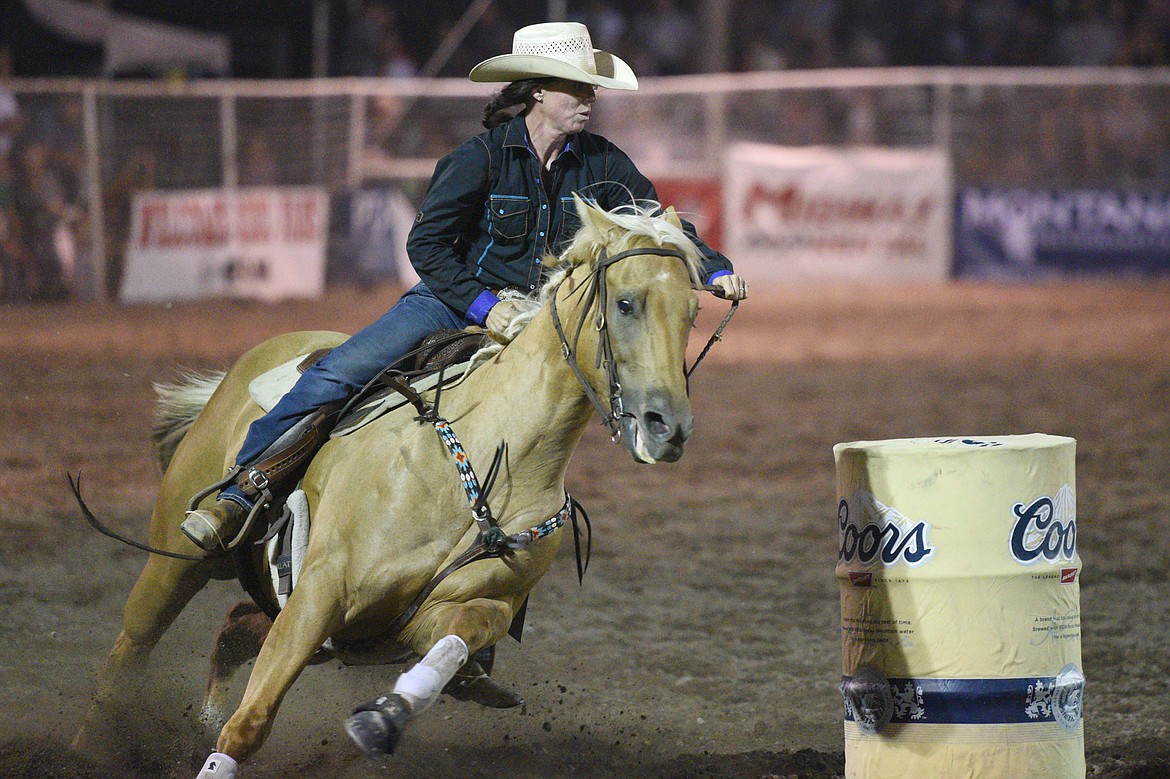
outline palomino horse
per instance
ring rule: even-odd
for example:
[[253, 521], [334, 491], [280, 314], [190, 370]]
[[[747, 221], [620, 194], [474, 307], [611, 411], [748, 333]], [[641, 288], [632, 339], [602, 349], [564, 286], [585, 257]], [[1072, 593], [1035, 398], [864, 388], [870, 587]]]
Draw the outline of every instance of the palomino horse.
[[[551, 567], [563, 534], [535, 532], [500, 556], [459, 567], [436, 586], [395, 636], [384, 635], [435, 576], [482, 537], [447, 442], [406, 406], [324, 446], [309, 467], [302, 484], [312, 511], [311, 533], [298, 583], [263, 643], [240, 704], [223, 728], [202, 776], [234, 776], [236, 762], [250, 757], [266, 739], [283, 696], [323, 643], [387, 640], [422, 657], [397, 683], [393, 694], [378, 698], [346, 724], [363, 749], [388, 731], [389, 748], [406, 720], [426, 708], [475, 652], [504, 638], [530, 590]], [[609, 408], [608, 421], [638, 462], [679, 459], [692, 428], [684, 361], [689, 334], [696, 315], [699, 253], [672, 213], [634, 206], [607, 212], [578, 200], [581, 226], [541, 293], [542, 306], [514, 339], [456, 386], [442, 391], [439, 412], [457, 435], [470, 462], [487, 465], [502, 442], [507, 444], [489, 506], [503, 533], [515, 538], [566, 513], [566, 469], [594, 408]], [[188, 499], [202, 487], [220, 479], [260, 409], [249, 397], [248, 382], [273, 367], [344, 339], [337, 333], [303, 332], [276, 337], [247, 352], [226, 374], [172, 453], [152, 516], [150, 542], [158, 548], [189, 555], [198, 551], [178, 530]], [[124, 612], [124, 626], [100, 675], [94, 706], [75, 743], [85, 749], [103, 711], [187, 603], [212, 578], [233, 578], [231, 564], [222, 555], [196, 560], [151, 556], [133, 589]]]

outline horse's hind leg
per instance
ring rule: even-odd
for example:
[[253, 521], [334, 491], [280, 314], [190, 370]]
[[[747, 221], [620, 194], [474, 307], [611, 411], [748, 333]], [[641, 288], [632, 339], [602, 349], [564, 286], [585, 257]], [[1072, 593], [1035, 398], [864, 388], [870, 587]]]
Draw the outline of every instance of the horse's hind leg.
[[211, 660], [211, 666], [199, 720], [215, 732], [221, 730], [226, 721], [228, 711], [226, 706], [228, 687], [233, 676], [240, 666], [257, 656], [273, 624], [270, 618], [252, 601], [244, 601], [235, 605], [228, 614], [216, 638]]
[[326, 639], [341, 626], [343, 617], [342, 608], [335, 589], [336, 576], [323, 573], [321, 569], [308, 568], [272, 626], [261, 648], [240, 705], [221, 731], [216, 746], [218, 754], [229, 756], [235, 761], [243, 761], [256, 751], [267, 737], [280, 704], [291, 685]]
[[101, 748], [108, 740], [100, 737], [110, 705], [123, 701], [127, 697], [129, 683], [145, 665], [153, 648], [190, 599], [208, 583], [211, 573], [209, 566], [202, 563], [151, 556], [131, 592], [123, 613], [123, 628], [98, 675], [93, 701], [72, 745], [75, 750], [88, 751]]

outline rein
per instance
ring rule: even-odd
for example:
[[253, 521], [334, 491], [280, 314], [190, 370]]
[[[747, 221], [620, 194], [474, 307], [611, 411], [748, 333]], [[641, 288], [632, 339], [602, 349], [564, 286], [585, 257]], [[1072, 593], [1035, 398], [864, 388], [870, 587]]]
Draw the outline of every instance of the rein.
[[[572, 346], [565, 332], [556, 305], [556, 289], [549, 300], [553, 323], [559, 339], [563, 355], [615, 443], [621, 440], [621, 419], [633, 416], [624, 411], [622, 400], [622, 388], [618, 378], [606, 318], [608, 291], [605, 274], [610, 266], [628, 257], [644, 255], [674, 257], [685, 263], [685, 255], [678, 249], [663, 247], [629, 249], [610, 256], [602, 246], [599, 260], [591, 275], [582, 315], [574, 332]], [[605, 368], [608, 386], [609, 411], [607, 411], [597, 392], [586, 378], [576, 358], [576, 348], [590, 308], [596, 300], [598, 304], [596, 327], [599, 333], [599, 344], [595, 368]], [[739, 301], [731, 301], [731, 307], [690, 368], [684, 371], [689, 390], [689, 378], [716, 342], [722, 340], [722, 333], [738, 308]], [[707, 285], [697, 285], [694, 289], [718, 294], [719, 288]]]

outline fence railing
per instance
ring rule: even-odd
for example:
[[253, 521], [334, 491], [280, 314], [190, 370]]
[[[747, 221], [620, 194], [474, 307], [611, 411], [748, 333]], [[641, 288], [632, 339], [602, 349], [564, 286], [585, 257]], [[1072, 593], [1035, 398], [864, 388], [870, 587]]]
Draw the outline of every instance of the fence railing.
[[[22, 250], [23, 265], [38, 268], [43, 295], [65, 292], [101, 299], [113, 297], [114, 268], [127, 237], [132, 193], [146, 189], [230, 188], [255, 185], [316, 185], [333, 192], [350, 191], [374, 181], [396, 181], [410, 198], [419, 199], [438, 157], [480, 130], [479, 117], [493, 87], [459, 80], [338, 79], [307, 81], [201, 81], [185, 83], [17, 79], [0, 85], [16, 97], [20, 119], [0, 128], [0, 202], [0, 258]], [[1164, 191], [1170, 178], [1170, 69], [862, 69], [696, 76], [645, 80], [637, 93], [606, 91], [599, 101], [591, 129], [615, 140], [650, 177], [716, 178], [727, 146], [736, 140], [791, 145], [942, 147], [950, 154], [956, 185], [1035, 188], [1116, 187]], [[47, 280], [54, 262], [63, 266], [59, 288]], [[13, 287], [10, 267], [4, 285]]]

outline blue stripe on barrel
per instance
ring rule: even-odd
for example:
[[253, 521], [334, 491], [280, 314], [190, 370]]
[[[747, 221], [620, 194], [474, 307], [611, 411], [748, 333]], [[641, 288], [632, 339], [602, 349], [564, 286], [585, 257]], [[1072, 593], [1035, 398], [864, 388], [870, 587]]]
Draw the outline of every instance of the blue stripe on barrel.
[[[1084, 677], [1075, 666], [1069, 665], [1058, 676], [987, 679], [933, 679], [889, 678], [888, 682], [892, 700], [885, 698], [893, 706], [889, 723], [947, 724], [970, 725], [1057, 722], [1070, 730], [1080, 722]], [[845, 720], [858, 721], [847, 694], [845, 700]], [[855, 677], [846, 676], [841, 678], [843, 694]]]

